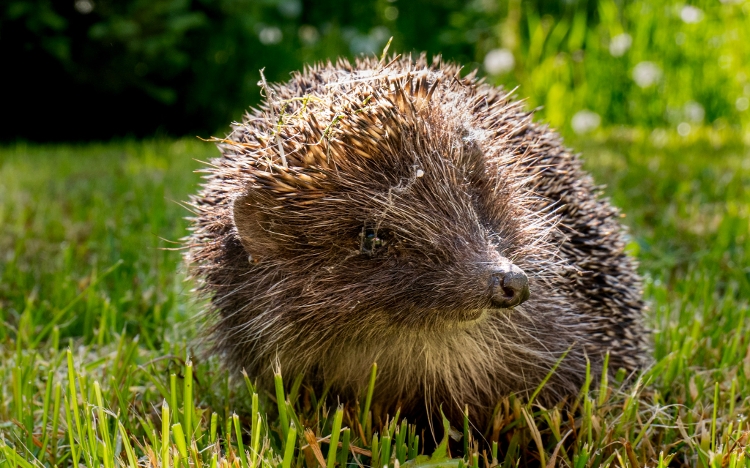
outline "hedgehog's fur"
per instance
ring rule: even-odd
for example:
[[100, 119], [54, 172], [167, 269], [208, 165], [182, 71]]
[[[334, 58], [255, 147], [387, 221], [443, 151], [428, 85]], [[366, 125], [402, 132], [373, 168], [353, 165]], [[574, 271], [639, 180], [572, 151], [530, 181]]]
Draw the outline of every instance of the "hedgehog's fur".
[[[588, 358], [595, 376], [609, 350], [609, 368], [632, 371], [644, 362], [646, 333], [642, 324], [641, 288], [633, 260], [624, 253], [625, 241], [617, 210], [599, 196], [599, 190], [554, 132], [536, 122], [505, 92], [471, 76], [460, 78], [458, 67], [435, 59], [431, 66], [422, 58], [395, 58], [389, 63], [370, 58], [309, 67], [284, 84], [265, 87], [266, 100], [218, 144], [223, 155], [210, 163], [201, 192], [191, 200], [195, 213], [187, 257], [203, 294], [211, 298], [212, 341], [232, 369], [245, 369], [263, 382], [278, 365], [288, 381], [302, 372], [312, 383], [350, 400], [365, 387], [373, 361], [379, 365], [375, 401], [388, 411], [401, 406], [402, 414], [438, 408], [457, 415], [466, 403], [476, 419], [486, 420], [498, 400], [512, 392], [529, 395], [569, 349], [539, 398], [548, 402], [577, 391], [585, 378]], [[528, 274], [531, 299], [512, 309], [493, 309], [488, 298], [488, 270], [502, 255]], [[363, 244], [363, 232], [385, 238], [385, 245]]]

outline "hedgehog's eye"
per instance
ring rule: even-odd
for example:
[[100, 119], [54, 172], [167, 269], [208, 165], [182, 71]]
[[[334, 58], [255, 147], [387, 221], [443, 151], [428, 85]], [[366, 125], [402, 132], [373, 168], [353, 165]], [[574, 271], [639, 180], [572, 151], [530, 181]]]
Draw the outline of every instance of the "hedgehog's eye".
[[360, 234], [360, 252], [365, 255], [374, 256], [382, 254], [387, 251], [388, 243], [388, 235], [387, 231], [368, 228], [363, 228]]

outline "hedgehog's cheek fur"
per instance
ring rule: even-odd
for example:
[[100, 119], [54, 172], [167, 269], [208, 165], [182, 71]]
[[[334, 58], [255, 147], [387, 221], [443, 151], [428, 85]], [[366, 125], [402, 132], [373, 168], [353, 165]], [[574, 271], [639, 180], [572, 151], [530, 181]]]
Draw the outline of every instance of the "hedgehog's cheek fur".
[[253, 262], [257, 262], [262, 258], [272, 256], [277, 253], [277, 247], [275, 243], [268, 238], [261, 223], [262, 221], [258, 210], [254, 209], [252, 195], [249, 193], [235, 198], [232, 205], [232, 209], [233, 223], [245, 251]]

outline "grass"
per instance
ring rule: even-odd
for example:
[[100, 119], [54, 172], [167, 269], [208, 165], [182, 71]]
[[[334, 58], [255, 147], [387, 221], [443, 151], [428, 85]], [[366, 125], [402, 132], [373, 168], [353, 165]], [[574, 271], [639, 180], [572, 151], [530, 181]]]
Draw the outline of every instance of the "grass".
[[[546, 16], [536, 2], [508, 1], [492, 11], [483, 11], [474, 3], [460, 14], [465, 30], [481, 24], [487, 37], [476, 42], [475, 51], [480, 62], [492, 48], [503, 47], [514, 54], [516, 66], [492, 78], [509, 87], [520, 85], [521, 95], [528, 96], [530, 107], [545, 106], [540, 114], [555, 127], [572, 130], [572, 117], [577, 111], [588, 110], [598, 114], [605, 126], [617, 125], [663, 127], [714, 125], [747, 129], [750, 121], [747, 103], [750, 96], [750, 29], [748, 25], [748, 5], [744, 2], [697, 0], [686, 2], [679, 0], [598, 0], [594, 2], [570, 2], [560, 5], [560, 13]], [[643, 69], [652, 69], [652, 79], [642, 80]], [[597, 10], [594, 17], [586, 13], [592, 6]]]
[[[560, 407], [544, 408], [510, 396], [499, 403], [495, 423], [482, 434], [467, 423], [451, 432], [466, 434], [459, 443], [442, 442], [432, 453], [422, 454], [424, 434], [396, 415], [381, 428], [373, 426], [365, 394], [360, 409], [327, 407], [321, 394], [303, 398], [299, 380], [279, 384], [275, 394], [259, 392], [248, 377], [226, 375], [214, 359], [196, 359], [193, 343], [199, 325], [190, 319], [202, 309], [191, 296], [174, 242], [185, 234], [187, 211], [178, 203], [196, 188], [198, 162], [216, 154], [211, 144], [190, 140], [47, 146], [21, 144], [0, 148], [0, 454], [0, 466], [161, 466], [314, 467], [398, 465], [468, 467], [529, 464], [574, 466], [679, 466], [728, 467], [749, 466], [750, 362], [750, 152], [736, 134], [696, 128], [685, 138], [674, 133], [616, 129], [569, 142], [584, 153], [587, 166], [617, 205], [623, 208], [633, 236], [629, 248], [640, 259], [650, 305], [649, 322], [654, 331], [654, 363], [633, 385], [621, 386], [619, 378], [588, 383], [569, 412]], [[452, 458], [458, 446], [466, 447], [464, 459]], [[375, 368], [370, 392], [378, 390]]]

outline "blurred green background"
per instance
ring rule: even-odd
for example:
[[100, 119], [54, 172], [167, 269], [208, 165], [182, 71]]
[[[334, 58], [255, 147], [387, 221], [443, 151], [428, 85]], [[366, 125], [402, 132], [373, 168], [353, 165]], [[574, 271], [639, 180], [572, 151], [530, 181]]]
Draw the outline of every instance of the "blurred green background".
[[240, 119], [245, 109], [259, 101], [259, 69], [272, 81], [286, 81], [290, 72], [314, 61], [381, 52], [389, 37], [393, 36], [391, 51], [402, 53], [427, 51], [478, 69], [494, 83], [520, 87], [518, 97], [528, 97], [529, 108], [541, 107], [540, 117], [565, 133], [585, 133], [601, 126], [622, 125], [657, 130], [654, 139], [664, 138], [663, 130], [674, 130], [684, 137], [699, 126], [729, 132], [747, 131], [750, 120], [750, 2], [737, 0], [659, 1], [573, 0], [554, 1], [486, 0], [364, 0], [351, 2], [286, 0], [8, 0], [0, 5], [0, 54], [3, 58], [5, 90], [20, 98], [4, 104], [6, 115], [13, 116], [0, 127], [0, 140], [64, 141], [101, 140], [124, 136], [225, 135], [231, 121]]

